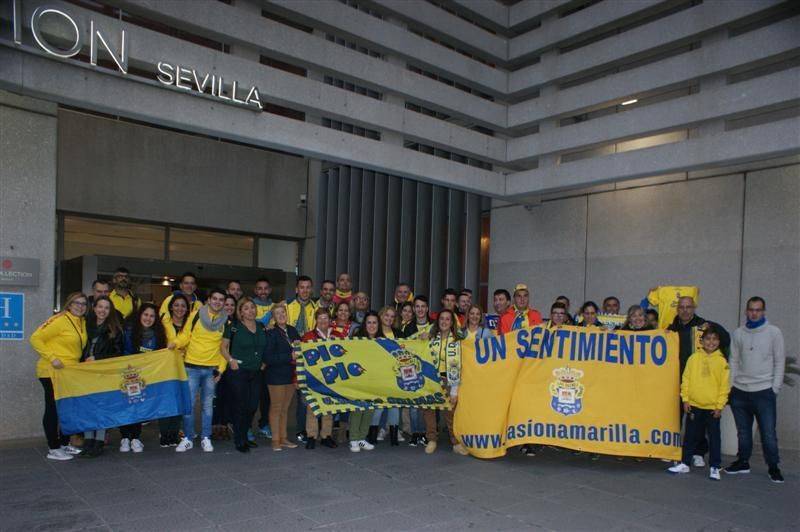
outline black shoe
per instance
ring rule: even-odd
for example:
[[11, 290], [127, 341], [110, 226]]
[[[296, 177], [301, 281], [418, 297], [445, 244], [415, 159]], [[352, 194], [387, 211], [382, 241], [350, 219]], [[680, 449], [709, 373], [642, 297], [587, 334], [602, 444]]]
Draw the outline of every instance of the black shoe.
[[417, 433], [413, 433], [408, 443], [408, 445], [412, 447], [416, 447], [418, 445], [419, 441], [419, 434]]
[[250, 448], [255, 448], [259, 447], [259, 446], [256, 441], [252, 440], [248, 440], [246, 445]]
[[391, 446], [399, 446], [398, 431], [398, 427], [397, 425], [394, 425], [390, 426], [390, 442]]
[[418, 440], [418, 446], [424, 447], [427, 446], [428, 442], [427, 436], [423, 434], [420, 434]]
[[248, 453], [250, 452], [250, 448], [249, 446], [245, 444], [246, 445], [238, 445], [235, 447], [237, 451], [241, 452], [242, 453]]
[[536, 455], [536, 450], [534, 446], [530, 445], [525, 445], [521, 446], [520, 451], [523, 455], [530, 457], [535, 457]]
[[94, 445], [89, 453], [89, 458], [94, 458], [99, 456], [103, 454], [104, 444], [103, 440], [96, 440]]
[[773, 483], [784, 483], [784, 478], [781, 473], [780, 469], [776, 466], [769, 468], [768, 475], [770, 479]]
[[162, 435], [161, 437], [160, 435], [160, 447], [162, 448], [166, 448], [170, 446], [170, 438], [167, 436]]
[[327, 436], [329, 437], [323, 438], [320, 442], [320, 444], [325, 447], [333, 449], [338, 447], [338, 445], [335, 441], [331, 436]]
[[726, 474], [747, 474], [751, 472], [750, 467], [748, 462], [739, 460], [736, 460], [727, 467], [724, 470]]
[[94, 439], [85, 439], [83, 444], [81, 453], [77, 456], [81, 457], [88, 458], [94, 457], [91, 454], [98, 441]]
[[376, 445], [377, 443], [377, 438], [379, 430], [379, 427], [375, 425], [371, 425], [369, 428], [368, 433], [366, 440], [369, 444]]
[[305, 448], [308, 450], [314, 449], [316, 445], [316, 438], [314, 437], [308, 437], [306, 443]]

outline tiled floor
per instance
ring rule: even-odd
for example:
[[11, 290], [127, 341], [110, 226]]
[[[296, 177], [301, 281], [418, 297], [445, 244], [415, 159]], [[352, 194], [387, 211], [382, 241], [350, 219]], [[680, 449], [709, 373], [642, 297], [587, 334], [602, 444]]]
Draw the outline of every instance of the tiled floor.
[[320, 448], [310, 451], [301, 448], [275, 453], [265, 444], [246, 456], [235, 451], [229, 442], [217, 442], [215, 453], [204, 453], [198, 448], [182, 455], [157, 446], [152, 427], [146, 427], [144, 454], [120, 454], [114, 446], [101, 458], [54, 462], [44, 459], [45, 447], [40, 440], [0, 446], [0, 531], [69, 530], [365, 530], [697, 530], [800, 530], [800, 501], [798, 487], [800, 463], [796, 454], [784, 457], [785, 485], [771, 484], [759, 456], [754, 462], [751, 475], [723, 476], [721, 483], [708, 480], [704, 470], [681, 476], [667, 475], [664, 463], [656, 460], [636, 461], [603, 457], [594, 462], [587, 456], [547, 449], [531, 459], [514, 453], [500, 460], [484, 461], [455, 455], [444, 445], [431, 457], [420, 448], [379, 446], [375, 451], [352, 454], [343, 446], [335, 450]]

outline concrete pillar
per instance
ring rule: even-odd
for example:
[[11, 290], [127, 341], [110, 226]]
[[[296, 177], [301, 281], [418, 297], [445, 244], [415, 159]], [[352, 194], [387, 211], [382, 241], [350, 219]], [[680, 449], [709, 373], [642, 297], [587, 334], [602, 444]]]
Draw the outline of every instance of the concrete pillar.
[[0, 291], [24, 293], [24, 341], [0, 341], [0, 365], [3, 369], [4, 385], [0, 400], [0, 433], [4, 439], [38, 436], [44, 438], [41, 423], [43, 408], [42, 389], [35, 376], [35, 367], [38, 356], [29, 345], [30, 334], [45, 320], [52, 315], [54, 306], [54, 280], [56, 257], [56, 203], [57, 105], [0, 91], [0, 191], [0, 256], [34, 258], [40, 260], [39, 285], [32, 287], [5, 286]]

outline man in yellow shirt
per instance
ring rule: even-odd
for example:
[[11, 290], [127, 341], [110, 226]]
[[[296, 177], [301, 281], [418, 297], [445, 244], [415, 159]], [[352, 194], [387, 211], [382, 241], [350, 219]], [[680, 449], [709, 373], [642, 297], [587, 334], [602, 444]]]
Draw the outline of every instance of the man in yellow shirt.
[[[303, 275], [297, 278], [295, 291], [297, 296], [286, 300], [286, 304], [288, 316], [288, 324], [294, 327], [298, 332], [301, 337], [307, 332], [315, 330], [316, 324], [315, 312], [318, 306], [312, 299], [313, 287], [313, 282], [310, 277]], [[306, 410], [304, 406], [301, 394], [297, 390], [296, 425], [299, 429], [305, 427], [306, 419]], [[301, 442], [306, 442], [306, 433], [304, 429], [297, 433], [297, 440]]]
[[128, 269], [123, 267], [119, 267], [113, 272], [112, 282], [115, 288], [107, 295], [113, 304], [115, 309], [122, 315], [123, 319], [128, 317], [140, 307], [141, 301], [139, 297], [135, 295], [131, 289], [130, 275]]
[[272, 290], [270, 282], [267, 278], [263, 277], [257, 280], [254, 287], [254, 293], [253, 300], [256, 306], [256, 321], [266, 325], [271, 321], [272, 317], [271, 311], [274, 305], [271, 296]]
[[[221, 344], [227, 315], [222, 311], [226, 295], [221, 290], [213, 289], [210, 293], [207, 303], [190, 314], [184, 327], [170, 348], [185, 349], [184, 362], [188, 379], [192, 405], [196, 401], [198, 391], [202, 390], [201, 399], [202, 422], [201, 427], [201, 445], [204, 452], [213, 452], [213, 446], [210, 441], [215, 387], [221, 373], [225, 367], [225, 362], [221, 354]], [[184, 437], [176, 448], [176, 452], [185, 452], [193, 448], [194, 426], [194, 412], [183, 417]]]

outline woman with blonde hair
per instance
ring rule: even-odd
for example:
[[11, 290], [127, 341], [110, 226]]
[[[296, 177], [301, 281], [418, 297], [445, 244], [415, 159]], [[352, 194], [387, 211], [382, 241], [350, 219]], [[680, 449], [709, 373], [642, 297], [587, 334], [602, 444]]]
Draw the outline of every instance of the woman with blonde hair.
[[493, 335], [493, 331], [485, 326], [485, 319], [483, 310], [478, 305], [471, 305], [466, 314], [465, 326], [463, 330], [464, 334], [464, 340], [473, 342], [476, 340], [489, 337]]
[[43, 419], [43, 427], [47, 438], [49, 450], [47, 458], [53, 460], [69, 460], [82, 451], [68, 443], [68, 438], [60, 433], [52, 379], [56, 371], [79, 363], [87, 343], [87, 331], [84, 317], [86, 313], [88, 302], [87, 296], [81, 292], [75, 292], [68, 295], [62, 311], [46, 320], [30, 337], [30, 344], [39, 355], [36, 370], [37, 376], [44, 390], [45, 408]]
[[289, 441], [287, 435], [288, 410], [296, 388], [296, 377], [294, 357], [294, 347], [300, 344], [301, 339], [296, 328], [288, 324], [288, 311], [285, 304], [281, 303], [274, 306], [272, 310], [275, 326], [267, 331], [263, 361], [266, 366], [266, 380], [270, 397], [269, 417], [272, 430], [272, 451], [281, 451], [283, 447], [296, 449], [297, 445]]

